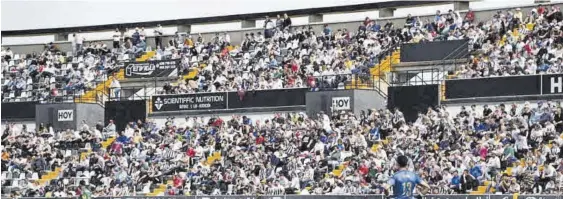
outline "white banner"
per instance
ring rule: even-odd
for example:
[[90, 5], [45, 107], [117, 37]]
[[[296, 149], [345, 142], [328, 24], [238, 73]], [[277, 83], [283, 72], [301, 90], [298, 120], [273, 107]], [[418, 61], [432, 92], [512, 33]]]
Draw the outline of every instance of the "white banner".
[[73, 110], [58, 110], [58, 121], [73, 121], [74, 115], [74, 114]]
[[346, 110], [350, 110], [350, 97], [333, 97], [332, 100], [332, 109], [333, 111]]

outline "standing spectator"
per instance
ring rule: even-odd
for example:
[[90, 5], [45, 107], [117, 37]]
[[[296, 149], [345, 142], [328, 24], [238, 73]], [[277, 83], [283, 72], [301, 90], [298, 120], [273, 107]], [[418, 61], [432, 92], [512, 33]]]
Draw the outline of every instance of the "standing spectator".
[[469, 23], [473, 23], [474, 19], [475, 19], [475, 15], [474, 11], [470, 8], [469, 7], [467, 14], [466, 12], [465, 19], [464, 17], [465, 22]]
[[[85, 40], [81, 35], [77, 33], [75, 33], [74, 35], [73, 33], [75, 48], [75, 54], [77, 54], [82, 51], [82, 49], [83, 41]], [[78, 32], [80, 33], [80, 31]]]
[[141, 27], [141, 31], [139, 33], [140, 37], [140, 41], [146, 41], [146, 35], [147, 37], [146, 32], [144, 28], [145, 27]]
[[281, 30], [283, 29], [283, 25], [284, 21], [279, 14], [278, 16], [277, 14], [276, 24], [276, 28], [277, 30]]
[[133, 45], [137, 45], [140, 41], [140, 35], [138, 26], [135, 30], [135, 31], [132, 35], [132, 43]]
[[287, 13], [284, 13], [283, 28], [284, 30], [289, 28], [292, 24], [291, 18], [288, 17]]
[[159, 48], [157, 47], [163, 48], [162, 43], [162, 38], [161, 38], [163, 34], [163, 30], [161, 25], [159, 24], [158, 24], [156, 29], [154, 31], [155, 36], [155, 40], [156, 48]]
[[271, 38], [273, 34], [273, 30], [275, 29], [275, 23], [268, 17], [270, 16], [266, 16], [264, 23], [264, 29], [265, 27], [264, 34], [265, 38], [267, 39]]
[[113, 36], [113, 47], [114, 49], [118, 49], [120, 47], [120, 43], [121, 33], [117, 27], [116, 29]]
[[115, 76], [114, 77], [110, 86], [111, 91], [112, 90], [111, 94], [113, 94], [113, 97], [118, 100], [119, 100], [121, 89], [120, 83]]

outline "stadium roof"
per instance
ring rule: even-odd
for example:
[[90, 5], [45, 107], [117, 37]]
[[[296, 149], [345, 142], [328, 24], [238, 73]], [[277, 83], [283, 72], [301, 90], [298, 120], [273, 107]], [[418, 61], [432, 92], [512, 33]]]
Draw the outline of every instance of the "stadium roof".
[[407, 1], [400, 1], [379, 1], [371, 3], [351, 5], [313, 8], [279, 11], [264, 12], [244, 14], [218, 16], [195, 18], [168, 20], [128, 23], [112, 24], [88, 26], [73, 27], [40, 29], [14, 30], [2, 31], [2, 36], [15, 36], [41, 34], [69, 33], [81, 31], [91, 32], [109, 30], [117, 28], [124, 29], [124, 28], [143, 27], [154, 27], [160, 24], [163, 26], [187, 25], [213, 23], [260, 19], [266, 16], [274, 16], [281, 13], [286, 13], [292, 17], [315, 14], [339, 13], [346, 12], [351, 12], [365, 10], [374, 10], [388, 8], [409, 7], [413, 7], [434, 4], [441, 4], [457, 2], [469, 2], [475, 0], [451, 0]]

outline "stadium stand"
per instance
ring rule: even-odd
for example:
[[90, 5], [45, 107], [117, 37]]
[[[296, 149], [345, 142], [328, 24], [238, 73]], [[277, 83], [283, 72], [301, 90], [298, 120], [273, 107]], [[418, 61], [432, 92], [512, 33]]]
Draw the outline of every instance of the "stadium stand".
[[[198, 116], [167, 120], [163, 126], [150, 119], [130, 122], [124, 131], [118, 131], [113, 120], [106, 126], [100, 124], [61, 131], [41, 125], [34, 129], [10, 123], [2, 133], [2, 193], [14, 197], [128, 196], [133, 195], [158, 196], [196, 195], [381, 194], [395, 167], [394, 157], [405, 154], [411, 158], [410, 169], [417, 172], [432, 185], [432, 194], [562, 194], [563, 190], [563, 116], [560, 102], [549, 101], [536, 104], [501, 104], [494, 106], [452, 108], [437, 106], [420, 113], [416, 121], [408, 122], [400, 110], [367, 110], [363, 114], [355, 115], [345, 111], [308, 116], [303, 113], [278, 114], [272, 117], [255, 119], [237, 114], [231, 118], [219, 117], [206, 118]], [[386, 93], [389, 86], [385, 81], [393, 66], [401, 62], [398, 48], [402, 44], [469, 39], [472, 55], [466, 66], [451, 72], [450, 78], [466, 78], [528, 74], [561, 73], [562, 17], [559, 7], [540, 7], [524, 14], [520, 9], [502, 10], [491, 18], [476, 18], [471, 10], [464, 15], [452, 10], [426, 21], [414, 16], [406, 17], [404, 26], [398, 27], [391, 23], [378, 23], [368, 18], [355, 30], [333, 29], [326, 24], [321, 31], [265, 20], [264, 31], [247, 34], [240, 44], [233, 45], [228, 34], [218, 34], [210, 42], [199, 36], [176, 37], [163, 46], [149, 46], [138, 31], [130, 36], [124, 35], [117, 48], [109, 48], [101, 43], [92, 42], [69, 52], [61, 52], [52, 43], [39, 55], [19, 55], [6, 48], [2, 52], [3, 84], [3, 101], [53, 101], [97, 102], [99, 94], [110, 96], [120, 82], [132, 77], [127, 68], [130, 64], [147, 61], [157, 63], [179, 59], [178, 78], [168, 85], [151, 87], [150, 94], [167, 94], [251, 90], [265, 90], [306, 87], [312, 90], [373, 88]]]

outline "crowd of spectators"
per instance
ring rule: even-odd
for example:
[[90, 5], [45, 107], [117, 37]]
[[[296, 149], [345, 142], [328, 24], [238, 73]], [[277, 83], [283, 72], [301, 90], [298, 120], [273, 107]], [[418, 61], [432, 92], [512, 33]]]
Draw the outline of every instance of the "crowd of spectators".
[[[163, 126], [150, 119], [128, 123], [124, 131], [117, 132], [112, 120], [106, 128], [99, 124], [94, 127], [82, 126], [77, 130], [56, 131], [46, 125], [31, 129], [12, 124], [2, 132], [2, 184], [3, 192], [22, 196], [74, 196], [87, 192], [95, 196], [119, 196], [151, 193], [160, 183], [168, 183], [164, 195], [297, 194], [383, 194], [383, 186], [394, 172], [394, 156], [405, 155], [411, 159], [410, 170], [415, 171], [432, 186], [432, 193], [451, 194], [468, 194], [489, 181], [486, 193], [541, 193], [546, 194], [563, 193], [563, 116], [560, 103], [548, 101], [535, 104], [502, 104], [495, 106], [450, 108], [446, 107], [430, 108], [413, 122], [406, 122], [400, 110], [369, 110], [357, 116], [347, 112], [321, 113], [311, 118], [302, 113], [277, 114], [269, 118], [254, 119], [236, 115], [230, 119], [217, 117], [205, 118], [199, 117], [169, 118]], [[34, 182], [45, 170], [62, 169], [60, 176], [43, 186]], [[117, 137], [107, 148], [101, 147], [102, 141], [112, 136]], [[210, 162], [205, 160], [220, 152], [220, 158]], [[75, 150], [93, 152], [83, 158]], [[338, 174], [334, 169], [342, 169]], [[7, 192], [8, 187], [15, 188]]]
[[[559, 7], [540, 6], [525, 14], [518, 8], [498, 12], [492, 19], [476, 20], [474, 11], [470, 10], [463, 17], [459, 12], [450, 10], [446, 13], [437, 12], [433, 18], [423, 20], [419, 17], [407, 16], [404, 26], [396, 27], [392, 22], [380, 23], [368, 18], [355, 30], [339, 29], [335, 31], [326, 24], [321, 32], [315, 32], [311, 26], [292, 26], [291, 20], [286, 14], [275, 19], [265, 18], [263, 32], [247, 33], [241, 44], [232, 44], [228, 33], [218, 33], [208, 42], [200, 35], [177, 34], [167, 42], [163, 42], [163, 32], [160, 24], [154, 31], [156, 56], [151, 59], [181, 59], [181, 71], [199, 70], [198, 75], [193, 79], [175, 82], [166, 86], [163, 93], [183, 93], [285, 88], [306, 87], [341, 87], [359, 76], [368, 82], [371, 76], [370, 69], [403, 42], [426, 42], [430, 41], [468, 39], [472, 50], [471, 61], [456, 68], [455, 74], [457, 78], [465, 78], [563, 72], [561, 64], [563, 60], [562, 37], [563, 18]], [[109, 68], [116, 68], [119, 62], [139, 56], [153, 48], [147, 45], [147, 33], [143, 27], [134, 30], [116, 31], [113, 37], [113, 50], [100, 42], [86, 42], [79, 32], [73, 36], [74, 53], [59, 52], [54, 44], [49, 44], [44, 53], [37, 55], [15, 55], [8, 49], [2, 51], [4, 75], [10, 77], [4, 83], [4, 95], [12, 96], [31, 95], [37, 98], [44, 98], [49, 94], [57, 94], [56, 89], [82, 91], [92, 87], [94, 77], [104, 80]], [[31, 89], [39, 92], [23, 92]]]

